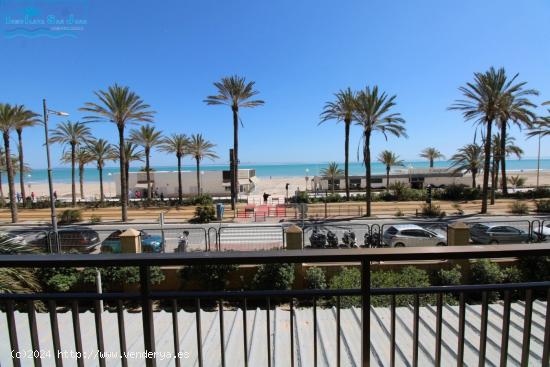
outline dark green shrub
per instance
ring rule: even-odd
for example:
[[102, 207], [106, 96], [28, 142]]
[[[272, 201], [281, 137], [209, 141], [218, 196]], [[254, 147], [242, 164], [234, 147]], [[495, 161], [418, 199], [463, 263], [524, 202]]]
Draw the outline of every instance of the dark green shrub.
[[504, 275], [501, 270], [499, 266], [495, 263], [487, 259], [483, 259], [472, 263], [471, 268], [471, 280], [473, 284], [498, 284], [504, 282]]
[[[376, 271], [371, 273], [371, 288], [391, 288], [414, 287], [429, 287], [430, 283], [429, 274], [425, 271], [409, 265], [398, 272], [392, 271]], [[391, 304], [391, 296], [377, 296], [371, 298], [371, 305], [378, 307], [385, 307]], [[414, 295], [398, 295], [396, 298], [396, 306], [405, 306], [414, 303]], [[433, 303], [433, 296], [425, 295], [420, 295], [420, 304], [424, 305], [429, 303]]]
[[536, 207], [537, 209], [535, 210], [539, 213], [550, 213], [550, 199], [546, 200], [539, 200], [535, 202]]
[[252, 284], [255, 289], [262, 290], [286, 290], [291, 288], [294, 281], [294, 268], [293, 264], [261, 264], [259, 267], [252, 281]]
[[291, 202], [296, 203], [309, 203], [310, 201], [310, 199], [308, 193], [303, 191], [300, 191], [290, 199]]
[[527, 214], [529, 213], [529, 209], [527, 204], [524, 202], [518, 200], [511, 204], [509, 208], [511, 213], [516, 214]]
[[446, 187], [443, 191], [438, 190], [433, 193], [433, 198], [453, 201], [470, 200], [476, 200], [480, 198], [480, 190], [476, 188], [470, 188], [464, 185], [460, 184], [453, 184]]
[[195, 281], [199, 283], [202, 290], [226, 290], [228, 274], [238, 269], [238, 265], [228, 264], [222, 264], [220, 265], [196, 265], [184, 267], [180, 271], [181, 278], [184, 284], [190, 281]]
[[337, 194], [328, 194], [325, 199], [326, 202], [329, 203], [341, 202], [346, 201], [345, 197], [343, 197]]
[[460, 265], [457, 265], [450, 269], [440, 269], [436, 271], [433, 275], [433, 282], [432, 280], [433, 285], [439, 286], [460, 285], [462, 281], [462, 274]]
[[79, 209], [67, 209], [62, 212], [62, 213], [59, 220], [59, 224], [69, 224], [82, 221], [82, 211]]
[[[361, 287], [361, 275], [360, 270], [356, 268], [342, 267], [339, 273], [332, 278], [330, 282], [330, 289], [356, 289]], [[349, 308], [353, 306], [357, 307], [361, 305], [361, 297], [357, 296], [342, 296], [340, 302], [341, 308]], [[336, 302], [336, 297], [333, 300], [334, 305]]]
[[530, 256], [526, 257], [521, 257], [519, 260], [519, 268], [525, 280], [530, 282], [541, 281], [546, 281], [550, 280], [550, 256]]
[[90, 217], [90, 222], [93, 224], [97, 224], [102, 222], [102, 217], [98, 215], [95, 215], [95, 214]]
[[211, 204], [207, 204], [205, 205], [201, 205], [196, 207], [195, 212], [195, 216], [192, 220], [192, 222], [197, 223], [208, 223], [211, 221], [216, 219], [216, 212], [214, 206]]
[[431, 217], [438, 217], [440, 218], [445, 216], [446, 215], [445, 211], [442, 211], [439, 205], [432, 204], [432, 205], [428, 204], [424, 204], [421, 208], [421, 214], [422, 216]]
[[187, 200], [187, 204], [190, 205], [206, 205], [213, 204], [213, 200], [211, 196], [207, 194], [201, 194], [203, 195], [198, 195], [190, 198]]
[[306, 270], [305, 275], [305, 284], [308, 289], [325, 289], [327, 285], [324, 271], [318, 267], [311, 267]]

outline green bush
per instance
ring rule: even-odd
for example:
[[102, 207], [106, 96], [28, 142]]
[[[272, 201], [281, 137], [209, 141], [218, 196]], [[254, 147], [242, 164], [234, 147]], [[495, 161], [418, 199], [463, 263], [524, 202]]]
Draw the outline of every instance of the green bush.
[[446, 186], [444, 190], [438, 190], [433, 193], [433, 198], [438, 199], [454, 201], [466, 200], [476, 200], [480, 198], [480, 190], [476, 188], [470, 188], [462, 184], [454, 184]]
[[524, 202], [518, 200], [511, 204], [509, 208], [511, 213], [516, 214], [527, 214], [529, 213], [529, 209], [527, 204]]
[[446, 215], [445, 211], [442, 211], [439, 205], [432, 204], [432, 205], [428, 204], [424, 204], [421, 208], [421, 214], [422, 216], [431, 217], [438, 217], [440, 218], [445, 216]]
[[396, 217], [400, 217], [405, 215], [404, 214], [401, 210], [401, 209], [398, 208], [398, 209], [395, 214]]
[[337, 194], [328, 194], [325, 199], [326, 202], [329, 203], [333, 203], [346, 201], [346, 198]]
[[[330, 289], [356, 289], [361, 287], [361, 275], [360, 270], [356, 268], [342, 267], [338, 274], [333, 277], [330, 282]], [[340, 300], [340, 304], [342, 308], [349, 308], [353, 306], [357, 307], [361, 305], [361, 297], [355, 296], [343, 296]], [[336, 298], [334, 298], [332, 303], [336, 303]]]
[[260, 290], [286, 290], [291, 288], [294, 281], [294, 268], [293, 264], [263, 264], [258, 267], [258, 269], [252, 281], [253, 288]]
[[309, 203], [310, 201], [310, 199], [308, 193], [304, 191], [300, 191], [289, 200], [294, 203]]
[[324, 271], [318, 267], [311, 267], [306, 270], [305, 275], [305, 284], [308, 289], [325, 289], [327, 285]]
[[196, 207], [195, 212], [195, 216], [192, 220], [192, 222], [197, 223], [208, 223], [211, 221], [216, 219], [216, 212], [214, 206], [211, 204], [207, 204], [205, 205], [201, 205]]
[[203, 195], [198, 195], [190, 198], [187, 200], [187, 204], [190, 205], [209, 205], [213, 204], [213, 200], [211, 196], [207, 194], [201, 194]]
[[[371, 273], [371, 288], [391, 288], [414, 287], [429, 287], [430, 283], [429, 274], [425, 271], [409, 265], [398, 272], [392, 271], [376, 271]], [[371, 298], [371, 304], [376, 307], [385, 307], [391, 305], [391, 296], [377, 296]], [[396, 306], [404, 306], [414, 303], [414, 295], [398, 295], [396, 298]], [[420, 304], [425, 305], [423, 304], [433, 303], [433, 296], [427, 295], [420, 295]]]
[[546, 200], [539, 200], [535, 202], [536, 207], [536, 211], [539, 213], [550, 213], [550, 199]]
[[82, 221], [82, 211], [79, 209], [68, 209], [63, 211], [61, 215], [59, 220], [59, 224], [69, 224]]
[[450, 269], [440, 269], [436, 271], [433, 275], [433, 285], [439, 286], [460, 285], [462, 281], [462, 274], [460, 265], [457, 265]]
[[90, 217], [90, 222], [93, 224], [97, 224], [102, 222], [102, 217], [98, 215], [95, 214]]
[[526, 257], [521, 257], [519, 260], [519, 267], [521, 272], [523, 276], [526, 281], [548, 281], [550, 278], [550, 256], [530, 256]]
[[472, 263], [471, 268], [471, 280], [473, 284], [497, 284], [502, 283], [504, 279], [504, 275], [501, 270], [499, 266], [495, 263], [487, 259], [483, 259]]
[[194, 280], [199, 283], [201, 289], [206, 290], [226, 290], [228, 274], [237, 270], [238, 266], [231, 264], [222, 264], [220, 265], [196, 265], [184, 267], [180, 271], [181, 278], [184, 284]]

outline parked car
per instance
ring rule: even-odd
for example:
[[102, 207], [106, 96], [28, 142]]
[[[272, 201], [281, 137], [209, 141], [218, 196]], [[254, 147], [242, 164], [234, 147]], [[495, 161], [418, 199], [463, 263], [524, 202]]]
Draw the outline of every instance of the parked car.
[[384, 231], [382, 240], [384, 244], [390, 247], [403, 247], [408, 246], [412, 247], [423, 246], [446, 246], [446, 237], [443, 235], [414, 224], [404, 224], [402, 225], [393, 225]]
[[99, 236], [96, 231], [86, 228], [80, 229], [77, 228], [73, 229], [64, 229], [58, 231], [58, 235], [61, 252], [65, 253], [69, 252], [90, 253], [94, 251], [100, 242]]
[[531, 236], [526, 231], [509, 225], [497, 224], [477, 223], [470, 227], [470, 239], [475, 243], [487, 244], [518, 243], [528, 242], [531, 240]]
[[[150, 252], [157, 253], [162, 252], [163, 246], [163, 240], [161, 236], [156, 235], [152, 235], [140, 229], [140, 236], [141, 240], [142, 252]], [[116, 253], [121, 253], [121, 248], [120, 235], [122, 234], [123, 230], [116, 230], [109, 235], [101, 244], [101, 252]]]
[[550, 223], [547, 223], [547, 224], [541, 227], [533, 228], [533, 231], [536, 236], [537, 236], [539, 241], [545, 241], [549, 239], [550, 239]]

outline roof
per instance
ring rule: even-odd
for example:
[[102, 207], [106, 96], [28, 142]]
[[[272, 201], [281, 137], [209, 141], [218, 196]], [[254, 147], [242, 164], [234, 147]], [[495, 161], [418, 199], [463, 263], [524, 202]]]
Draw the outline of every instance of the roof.
[[[341, 309], [341, 357], [343, 366], [359, 366], [361, 357], [360, 308]], [[371, 311], [371, 365], [390, 366], [390, 308], [374, 307]], [[279, 307], [270, 311], [273, 366], [290, 366], [290, 313], [287, 307]], [[311, 308], [296, 308], [294, 315], [294, 344], [296, 366], [313, 366], [313, 316]], [[334, 366], [336, 358], [336, 310], [332, 308], [317, 309], [318, 366]], [[249, 366], [267, 366], [266, 323], [266, 310], [255, 309], [247, 312]], [[242, 310], [225, 310], [224, 315], [226, 366], [244, 366], [242, 319]], [[413, 307], [409, 306], [396, 308], [396, 365], [409, 365], [412, 359]], [[434, 365], [435, 349], [435, 325], [436, 309], [433, 305], [419, 308], [419, 366]], [[220, 360], [219, 313], [202, 311], [201, 318], [204, 366], [219, 366]], [[458, 322], [458, 306], [444, 305], [442, 312], [442, 366], [456, 365]], [[465, 365], [472, 366], [478, 364], [481, 305], [466, 305], [464, 360]], [[486, 354], [488, 366], [499, 365], [503, 306], [499, 304], [489, 304]], [[178, 322], [180, 351], [190, 353], [183, 365], [197, 366], [196, 345], [196, 318], [194, 312], [178, 311]], [[524, 302], [516, 302], [511, 305], [509, 336], [508, 362], [512, 365], [520, 365], [524, 319]], [[541, 365], [545, 325], [546, 303], [536, 299], [533, 304], [530, 350], [530, 365]], [[156, 351], [167, 356], [174, 351], [171, 313], [163, 311], [154, 313], [156, 345]], [[124, 312], [127, 352], [143, 352], [142, 314]], [[113, 358], [107, 365], [116, 365], [115, 359], [119, 352], [119, 342], [116, 312], [103, 312], [102, 317], [106, 352]], [[83, 350], [94, 355], [96, 347], [94, 314], [88, 311], [80, 314]], [[58, 317], [62, 350], [74, 351], [74, 337], [70, 312], [59, 312]], [[27, 314], [16, 311], [15, 318], [20, 350], [31, 350]], [[37, 313], [38, 331], [41, 349], [52, 350], [49, 313]], [[11, 365], [10, 344], [0, 342], [0, 365]], [[170, 358], [156, 360], [158, 366], [174, 366], [174, 361]], [[7, 327], [0, 327], [0, 340], [9, 341]], [[144, 366], [143, 359], [137, 358], [128, 360], [130, 366]], [[6, 325], [6, 315], [0, 311], [0, 325]], [[53, 360], [45, 360], [46, 365], [53, 365]], [[88, 359], [87, 364], [97, 365]]]
[[415, 224], [394, 224], [388, 227], [393, 227], [399, 230], [415, 229], [419, 229], [424, 230], [425, 228]]

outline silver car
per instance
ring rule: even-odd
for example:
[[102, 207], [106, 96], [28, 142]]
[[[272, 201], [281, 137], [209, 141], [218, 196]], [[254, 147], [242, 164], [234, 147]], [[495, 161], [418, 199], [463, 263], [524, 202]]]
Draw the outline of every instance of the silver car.
[[501, 224], [484, 224], [478, 223], [470, 227], [470, 239], [475, 243], [488, 244], [517, 243], [528, 242], [531, 240], [531, 236], [523, 230], [509, 225]]
[[383, 238], [384, 244], [390, 247], [402, 247], [409, 246], [407, 247], [430, 246], [446, 246], [446, 237], [443, 235], [413, 224], [404, 224], [402, 225], [393, 225], [384, 231]]
[[539, 228], [540, 227], [533, 228], [533, 232], [536, 236], [537, 235], [539, 241], [545, 241], [549, 239], [550, 239], [550, 223], [546, 223], [545, 225]]

